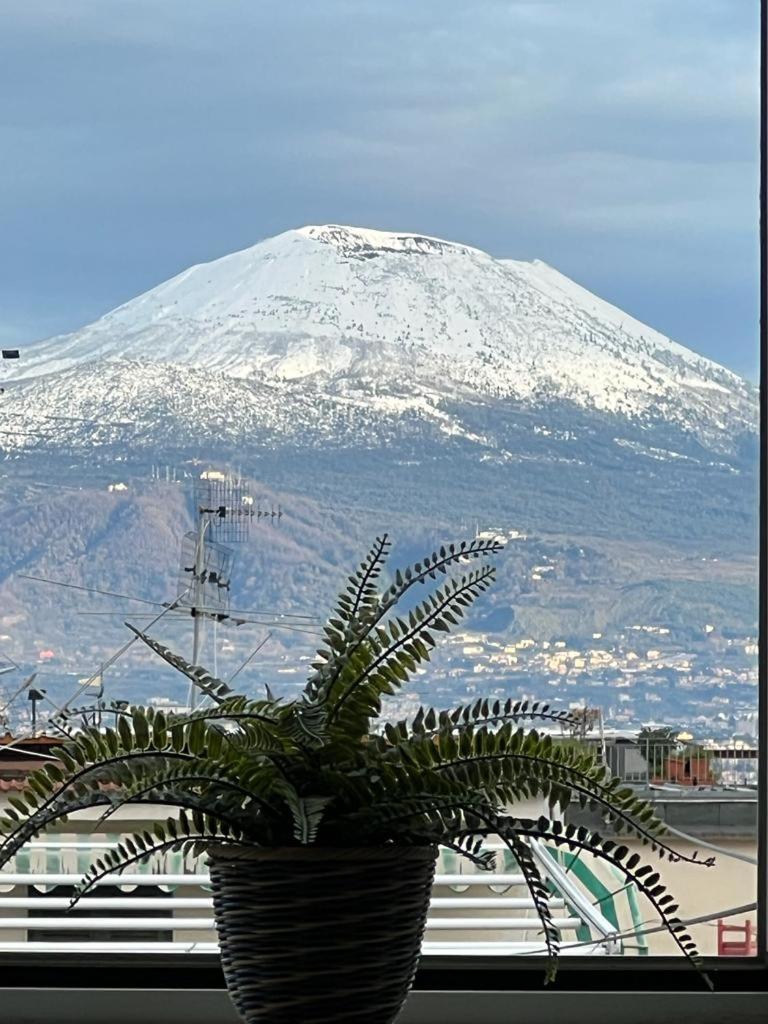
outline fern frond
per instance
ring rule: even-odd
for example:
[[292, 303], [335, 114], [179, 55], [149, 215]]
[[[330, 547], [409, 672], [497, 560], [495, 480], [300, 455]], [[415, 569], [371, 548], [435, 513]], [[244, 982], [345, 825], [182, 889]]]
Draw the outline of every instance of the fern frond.
[[[240, 783], [237, 776], [222, 772], [220, 763], [210, 759], [202, 759], [175, 771], [152, 773], [149, 777], [139, 778], [133, 785], [121, 787], [118, 791], [108, 793], [110, 805], [93, 826], [98, 830], [110, 816], [126, 805], [141, 802], [152, 802], [152, 797], [162, 802], [171, 797], [200, 799], [196, 806], [211, 813], [215, 806], [219, 817], [239, 818], [241, 826], [252, 816], [247, 814], [249, 805], [253, 805], [257, 811], [273, 816], [280, 816], [280, 810], [271, 804], [264, 794], [258, 793], [253, 773], [249, 774], [247, 786]], [[268, 770], [264, 768], [264, 774], [268, 776]]]
[[[582, 850], [609, 863], [623, 874], [651, 904], [682, 953], [700, 973], [708, 986], [712, 988], [711, 980], [703, 970], [704, 964], [695, 943], [677, 915], [678, 907], [664, 885], [660, 881], [660, 876], [650, 865], [642, 864], [640, 856], [630, 852], [627, 847], [605, 839], [598, 832], [591, 832], [586, 828], [550, 821], [545, 818], [534, 820], [507, 817], [499, 819], [497, 834], [503, 837], [507, 831], [516, 835], [552, 842], [556, 846], [565, 846], [571, 850]], [[710, 867], [714, 862], [710, 860], [706, 864]]]
[[541, 923], [547, 952], [547, 968], [545, 974], [545, 983], [553, 982], [556, 974], [557, 961], [559, 953], [560, 935], [552, 919], [549, 901], [550, 894], [529, 847], [520, 837], [513, 825], [509, 824], [507, 828], [503, 828], [497, 833], [513, 854], [533, 900], [535, 909]]
[[486, 567], [449, 582], [414, 610], [404, 628], [397, 622], [387, 631], [383, 630], [376, 636], [376, 649], [370, 661], [337, 692], [328, 693], [329, 722], [337, 721], [345, 705], [355, 696], [363, 705], [362, 709], [367, 721], [369, 708], [379, 711], [381, 694], [394, 692], [428, 654], [429, 649], [435, 645], [434, 632], [449, 631], [451, 618], [457, 619], [463, 616], [465, 608], [484, 592], [495, 577], [495, 568]]
[[120, 872], [134, 863], [142, 862], [163, 851], [181, 849], [192, 844], [220, 844], [224, 836], [247, 846], [247, 841], [241, 833], [228, 827], [224, 829], [209, 815], [196, 811], [188, 816], [183, 808], [177, 818], [169, 817], [164, 823], [156, 822], [151, 828], [123, 837], [116, 847], [95, 860], [76, 887], [70, 901], [71, 908], [106, 875]]
[[234, 691], [226, 682], [215, 677], [203, 667], [194, 665], [134, 626], [126, 621], [126, 626], [153, 651], [169, 664], [187, 677], [207, 696], [218, 703]]
[[[442, 548], [402, 571], [397, 571], [393, 582], [377, 600], [373, 590], [366, 592], [367, 601], [363, 615], [360, 605], [356, 603], [357, 586], [366, 575], [361, 565], [362, 575], [358, 581], [352, 580], [349, 590], [352, 601], [348, 606], [340, 599], [342, 611], [347, 607], [346, 618], [339, 620], [344, 632], [335, 627], [327, 637], [330, 649], [317, 652], [322, 660], [314, 666], [316, 671], [307, 683], [306, 694], [324, 701], [332, 700], [334, 687], [339, 681], [348, 660], [354, 656], [388, 614], [413, 586], [445, 574], [450, 567], [499, 552], [504, 545], [496, 541], [476, 540]], [[386, 558], [388, 551], [388, 538], [377, 538], [377, 544], [387, 544], [382, 557]], [[376, 544], [366, 560], [375, 557]], [[462, 606], [462, 599], [458, 598], [458, 606]]]

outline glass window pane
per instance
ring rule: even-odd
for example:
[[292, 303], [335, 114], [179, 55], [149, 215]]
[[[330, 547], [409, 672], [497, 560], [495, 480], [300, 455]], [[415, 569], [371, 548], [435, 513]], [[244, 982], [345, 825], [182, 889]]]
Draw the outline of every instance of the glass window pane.
[[[322, 632], [337, 593], [376, 537], [392, 538], [389, 566], [371, 585], [451, 544], [493, 554], [497, 580], [471, 604], [446, 600], [445, 617], [405, 594], [400, 626], [370, 642], [381, 663], [382, 720], [372, 724], [371, 750], [385, 736], [383, 722], [420, 722], [420, 708], [469, 708], [463, 720], [488, 718], [493, 743], [505, 716], [552, 737], [548, 766], [526, 788], [497, 776], [499, 807], [519, 820], [548, 815], [625, 844], [660, 872], [703, 955], [745, 957], [756, 954], [758, 719], [758, 241], [759, 5], [659, 0], [486, 4], [330, 3], [292, 5], [134, 5], [130, 11], [12, 4], [1, 43], [0, 81], [9, 100], [0, 206], [5, 241], [0, 258], [0, 509], [0, 810], [11, 810], [62, 739], [116, 730], [139, 704], [168, 717], [218, 701], [217, 683], [198, 684], [138, 637], [135, 629], [251, 698], [298, 699], [316, 667], [316, 648], [343, 642], [345, 605], [336, 605], [331, 637]], [[208, 868], [201, 852], [167, 848], [105, 876], [74, 917], [64, 914], [78, 877], [134, 830], [153, 827], [170, 813], [134, 775], [130, 794], [145, 801], [102, 819], [105, 801], [38, 835], [7, 857], [0, 878], [0, 950], [216, 951]], [[546, 949], [529, 873], [544, 879], [564, 956], [656, 957], [678, 950], [655, 908], [617, 862], [557, 844], [551, 829], [519, 850], [491, 828], [471, 859], [449, 844], [441, 848], [423, 955], [540, 957]], [[654, 809], [679, 860], [670, 864], [578, 797], [605, 791], [577, 758], [592, 758]], [[553, 781], [573, 788], [572, 803], [553, 811]], [[487, 784], [464, 765], [467, 795]], [[461, 575], [482, 564], [465, 557], [449, 565]], [[456, 755], [471, 760], [486, 741], [476, 739]], [[496, 854], [492, 874], [479, 870], [483, 852]], [[527, 719], [518, 702], [549, 709]], [[470, 711], [483, 698], [503, 712]], [[119, 784], [105, 774], [102, 796]]]

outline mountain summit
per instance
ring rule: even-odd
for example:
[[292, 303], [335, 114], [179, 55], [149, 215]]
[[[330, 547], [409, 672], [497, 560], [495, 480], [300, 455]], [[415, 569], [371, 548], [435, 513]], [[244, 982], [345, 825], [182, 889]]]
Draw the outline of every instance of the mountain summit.
[[74, 333], [57, 337], [27, 349], [22, 363], [9, 372], [28, 377], [61, 373], [105, 360], [150, 364], [161, 363], [218, 373], [245, 381], [310, 381], [326, 387], [365, 381], [389, 386], [407, 381], [429, 391], [459, 388], [479, 395], [540, 404], [555, 401], [630, 417], [660, 417], [709, 435], [719, 435], [726, 420], [729, 432], [755, 428], [755, 390], [735, 374], [676, 343], [584, 289], [544, 263], [497, 259], [473, 247], [426, 236], [325, 224], [291, 230], [252, 247], [188, 269]]
[[[46, 461], [52, 474], [82, 458], [88, 474], [97, 463], [143, 474], [154, 463], [191, 466], [201, 459], [234, 463], [309, 498], [346, 496], [374, 510], [399, 512], [398, 487], [423, 497], [415, 513], [427, 522], [448, 508], [474, 520], [477, 509], [557, 532], [568, 526], [591, 533], [597, 524], [617, 536], [651, 534], [677, 543], [696, 531], [751, 544], [757, 428], [757, 390], [735, 374], [672, 341], [600, 299], [543, 263], [496, 259], [478, 249], [418, 234], [325, 225], [292, 230], [210, 263], [194, 266], [72, 334], [50, 339], [22, 352], [15, 381], [7, 377], [0, 407], [0, 447], [8, 457]], [[453, 479], [463, 480], [462, 495], [450, 494]]]
[[6, 521], [0, 540], [0, 596], [18, 660], [30, 636], [103, 661], [125, 637], [102, 620], [81, 619], [82, 591], [49, 592], [14, 575], [21, 572], [164, 602], [175, 586], [181, 537], [195, 519], [191, 493], [203, 467], [238, 467], [260, 508], [286, 510], [279, 530], [256, 530], [253, 544], [239, 546], [233, 607], [306, 611], [328, 603], [343, 567], [370, 538], [384, 531], [420, 547], [462, 538], [476, 529], [502, 530], [511, 537], [490, 622], [506, 637], [560, 638], [625, 631], [650, 622], [681, 630], [708, 622], [753, 629], [758, 397], [753, 386], [620, 311], [541, 262], [503, 261], [471, 247], [418, 234], [326, 225], [289, 231], [242, 251], [189, 269], [77, 331], [24, 349], [18, 362], [4, 362], [0, 405], [0, 501]]

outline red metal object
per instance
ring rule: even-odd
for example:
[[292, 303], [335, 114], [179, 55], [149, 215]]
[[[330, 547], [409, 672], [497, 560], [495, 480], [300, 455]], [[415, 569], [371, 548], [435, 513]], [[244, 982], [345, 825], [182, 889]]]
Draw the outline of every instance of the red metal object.
[[678, 785], [693, 786], [705, 785], [710, 786], [716, 783], [716, 779], [712, 772], [711, 763], [705, 754], [693, 754], [670, 756], [667, 760], [667, 781]]
[[[717, 923], [718, 956], [752, 956], [757, 954], [756, 938], [753, 934], [752, 922], [748, 918], [743, 925], [725, 924], [721, 918]], [[726, 933], [736, 933], [740, 938], [726, 938]]]

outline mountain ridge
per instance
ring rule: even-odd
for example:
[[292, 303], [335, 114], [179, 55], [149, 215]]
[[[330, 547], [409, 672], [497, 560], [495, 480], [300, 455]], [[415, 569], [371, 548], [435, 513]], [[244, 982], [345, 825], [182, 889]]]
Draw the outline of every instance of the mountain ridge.
[[[711, 520], [719, 496], [732, 509], [734, 496], [723, 491], [728, 475], [754, 476], [757, 417], [756, 390], [735, 374], [665, 338], [541, 262], [502, 261], [471, 247], [422, 235], [327, 225], [292, 230], [220, 259], [191, 267], [73, 334], [39, 343], [17, 365], [4, 364], [5, 390], [0, 407], [0, 447], [9, 458], [90, 454], [113, 461], [233, 457], [263, 461], [266, 452], [299, 462], [305, 453], [355, 453], [363, 475], [372, 472], [372, 452], [379, 452], [391, 477], [397, 464], [433, 466], [449, 458], [475, 481], [477, 465], [513, 469], [526, 486], [581, 493], [587, 516], [590, 474], [597, 474], [608, 493], [617, 491], [609, 473], [628, 473], [626, 491], [675, 503], [683, 480]], [[627, 496], [616, 495], [617, 511]]]
[[478, 249], [427, 236], [325, 225], [295, 229], [209, 263], [195, 265], [106, 314], [79, 331], [40, 342], [25, 351], [24, 365], [5, 369], [5, 379], [52, 374], [94, 360], [128, 358], [209, 369], [245, 379], [265, 374], [282, 381], [322, 376], [325, 380], [384, 372], [375, 347], [394, 353], [400, 378], [403, 363], [428, 363], [436, 357], [451, 382], [488, 395], [534, 401], [544, 394], [625, 416], [662, 415], [686, 423], [692, 419], [718, 420], [724, 411], [744, 425], [754, 418], [755, 388], [723, 366], [696, 354], [602, 300], [541, 261], [498, 260]]

